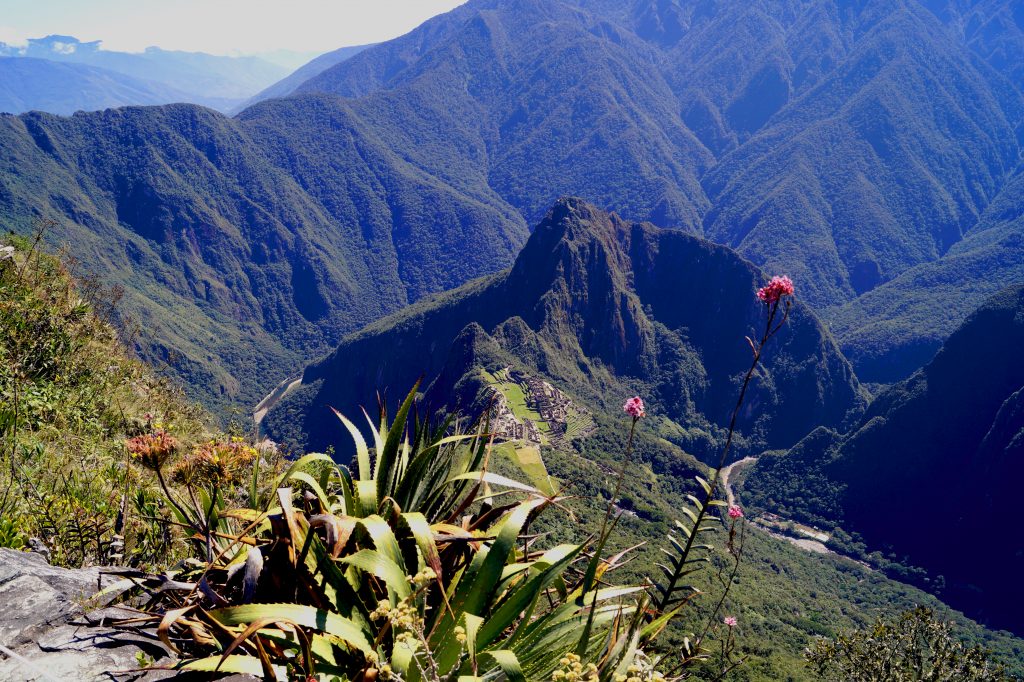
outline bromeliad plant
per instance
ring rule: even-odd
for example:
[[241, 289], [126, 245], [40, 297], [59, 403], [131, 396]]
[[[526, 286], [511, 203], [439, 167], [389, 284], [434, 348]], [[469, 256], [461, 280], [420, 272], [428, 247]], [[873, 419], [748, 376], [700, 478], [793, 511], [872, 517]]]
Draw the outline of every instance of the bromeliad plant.
[[[196, 671], [246, 672], [269, 679], [437, 682], [452, 680], [529, 680], [627, 682], [655, 680], [707, 659], [706, 641], [714, 621], [677, 657], [655, 655], [654, 641], [696, 593], [681, 581], [706, 562], [709, 546], [697, 539], [710, 530], [719, 472], [701, 484], [704, 491], [673, 538], [663, 581], [646, 585], [612, 586], [606, 578], [624, 555], [604, 556], [604, 547], [616, 525], [615, 505], [644, 406], [638, 397], [624, 407], [633, 418], [626, 456], [599, 533], [586, 542], [541, 549], [527, 527], [545, 509], [567, 510], [533, 449], [522, 451], [503, 445], [533, 485], [488, 470], [496, 451], [486, 424], [464, 432], [451, 420], [436, 425], [413, 414], [417, 384], [390, 421], [383, 407], [377, 424], [368, 417], [370, 444], [348, 417], [334, 413], [354, 440], [353, 468], [322, 454], [309, 454], [292, 463], [272, 484], [273, 495], [263, 503], [254, 482], [249, 507], [227, 509], [215, 492], [189, 508], [184, 500], [169, 500], [192, 529], [197, 558], [160, 577], [135, 574], [103, 593], [134, 596], [142, 612], [130, 622], [154, 627], [165, 644], [184, 658], [179, 668]], [[736, 413], [768, 339], [778, 330], [788, 310], [780, 295], [770, 303], [768, 323], [743, 386]], [[731, 657], [735, 619], [728, 620], [720, 678], [736, 665]], [[710, 618], [717, 619], [735, 572], [735, 567]], [[728, 545], [739, 565], [735, 516]], [[720, 464], [726, 463], [736, 416], [735, 412]]]
[[[355, 442], [354, 472], [323, 454], [310, 454], [294, 462], [276, 481], [276, 496], [264, 509], [222, 510], [219, 516], [248, 522], [234, 537], [223, 537], [211, 559], [182, 565], [168, 577], [133, 576], [110, 591], [141, 583], [150, 593], [141, 601], [164, 643], [185, 656], [184, 670], [249, 672], [270, 679], [372, 680], [380, 677], [411, 681], [468, 678], [548, 679], [557, 674], [604, 680], [623, 679], [636, 660], [640, 646], [663, 628], [668, 619], [646, 619], [636, 599], [643, 596], [643, 586], [603, 586], [599, 580], [613, 562], [584, 557], [583, 543], [535, 550], [536, 539], [525, 535], [528, 522], [545, 508], [560, 506], [559, 495], [488, 471], [488, 460], [494, 453], [485, 425], [471, 433], [460, 433], [451, 421], [435, 426], [411, 416], [415, 387], [390, 423], [383, 411], [379, 426], [371, 423], [372, 449], [352, 422], [337, 414]], [[571, 580], [569, 568], [577, 561], [587, 562], [586, 580]], [[531, 472], [538, 465], [531, 451]]]

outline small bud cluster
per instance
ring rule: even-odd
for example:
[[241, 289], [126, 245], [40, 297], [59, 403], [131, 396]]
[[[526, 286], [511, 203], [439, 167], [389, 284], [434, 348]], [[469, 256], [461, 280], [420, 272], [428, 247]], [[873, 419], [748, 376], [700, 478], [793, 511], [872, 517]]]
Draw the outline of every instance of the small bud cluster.
[[599, 679], [598, 669], [594, 663], [588, 663], [585, 667], [579, 656], [574, 653], [569, 653], [559, 661], [561, 668], [552, 673], [552, 682], [559, 682], [595, 681]]
[[628, 667], [625, 674], [619, 674], [615, 676], [614, 682], [662, 682], [666, 679], [663, 674], [655, 669], [655, 665], [644, 655], [638, 654], [634, 660], [633, 664]]
[[[375, 610], [370, 613], [371, 620], [387, 619], [395, 629], [412, 630], [422, 627], [422, 619], [417, 608], [410, 599], [400, 601], [394, 608], [386, 601], [379, 602]], [[405, 641], [408, 637], [408, 632], [403, 632], [396, 635], [396, 641]]]
[[435, 571], [431, 567], [426, 567], [413, 576], [407, 578], [408, 581], [418, 588], [421, 588], [435, 581], [438, 577]]

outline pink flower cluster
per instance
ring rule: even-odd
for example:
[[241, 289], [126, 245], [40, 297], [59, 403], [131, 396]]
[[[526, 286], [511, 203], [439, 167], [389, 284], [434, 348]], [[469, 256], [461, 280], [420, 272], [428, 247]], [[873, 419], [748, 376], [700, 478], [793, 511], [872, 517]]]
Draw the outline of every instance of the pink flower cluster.
[[767, 304], [772, 304], [776, 303], [784, 296], [794, 294], [794, 285], [788, 276], [774, 276], [768, 284], [760, 288], [757, 292], [757, 298]]
[[734, 617], [730, 616], [724, 618], [724, 624], [731, 628], [735, 627], [739, 621]]
[[733, 505], [729, 507], [727, 513], [730, 518], [735, 519], [742, 518], [744, 515], [742, 509], [738, 506]]
[[623, 406], [624, 411], [635, 419], [641, 418], [645, 416], [645, 409], [643, 400], [638, 396], [627, 399]]

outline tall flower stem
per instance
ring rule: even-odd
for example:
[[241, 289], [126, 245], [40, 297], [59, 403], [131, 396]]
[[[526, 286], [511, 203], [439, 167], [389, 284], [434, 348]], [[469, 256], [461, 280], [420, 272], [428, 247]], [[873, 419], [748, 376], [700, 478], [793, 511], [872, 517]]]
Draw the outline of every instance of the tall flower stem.
[[[585, 595], [591, 588], [595, 578], [599, 562], [606, 543], [617, 522], [618, 517], [612, 518], [615, 503], [621, 491], [624, 480], [626, 469], [632, 455], [636, 426], [643, 412], [633, 415], [624, 457], [619, 469], [611, 499], [608, 502], [593, 556], [588, 564], [583, 582], [583, 591]], [[592, 621], [588, 620], [587, 629], [588, 632]], [[590, 619], [595, 611], [591, 610]]]
[[[769, 339], [778, 332], [788, 317], [790, 310], [790, 300], [776, 299], [768, 304], [768, 315], [763, 333], [756, 344], [747, 336], [747, 340], [751, 347], [753, 354], [752, 362], [745, 375], [737, 401], [731, 415], [726, 441], [723, 447], [717, 467], [708, 486], [703, 500], [697, 512], [692, 529], [687, 538], [683, 549], [680, 567], [684, 565], [698, 535], [700, 526], [712, 505], [720, 478], [721, 471], [727, 460], [733, 440], [737, 418], [744, 402], [746, 393], [762, 356], [763, 350]], [[657, 611], [662, 612], [667, 608], [673, 591], [669, 589], [664, 592], [656, 605]], [[775, 320], [780, 307], [782, 303], [783, 316], [776, 325]]]

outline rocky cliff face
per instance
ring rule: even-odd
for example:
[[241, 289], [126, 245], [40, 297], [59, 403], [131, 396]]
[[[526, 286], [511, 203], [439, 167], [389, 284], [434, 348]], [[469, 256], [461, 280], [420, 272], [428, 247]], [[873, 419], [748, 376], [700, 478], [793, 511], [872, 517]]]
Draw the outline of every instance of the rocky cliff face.
[[[468, 408], [472, 400], [477, 369], [515, 364], [545, 376], [586, 403], [614, 410], [625, 393], [642, 388], [659, 414], [703, 432], [706, 438], [689, 441], [683, 447], [700, 456], [713, 451], [714, 433], [723, 426], [750, 356], [744, 337], [764, 323], [764, 309], [753, 296], [764, 275], [733, 252], [679, 231], [662, 230], [645, 223], [631, 223], [574, 198], [559, 201], [538, 225], [510, 270], [468, 285], [384, 319], [346, 338], [333, 354], [305, 370], [303, 398], [287, 400], [264, 421], [272, 434], [298, 414], [310, 448], [323, 448], [341, 434], [327, 416], [326, 405], [352, 411], [379, 390], [390, 389], [392, 397], [404, 391], [419, 376], [424, 375], [432, 403]], [[808, 309], [797, 303], [790, 322], [776, 339], [741, 426], [751, 444], [791, 445], [818, 424], [840, 426], [864, 405], [855, 375], [823, 327]]]

